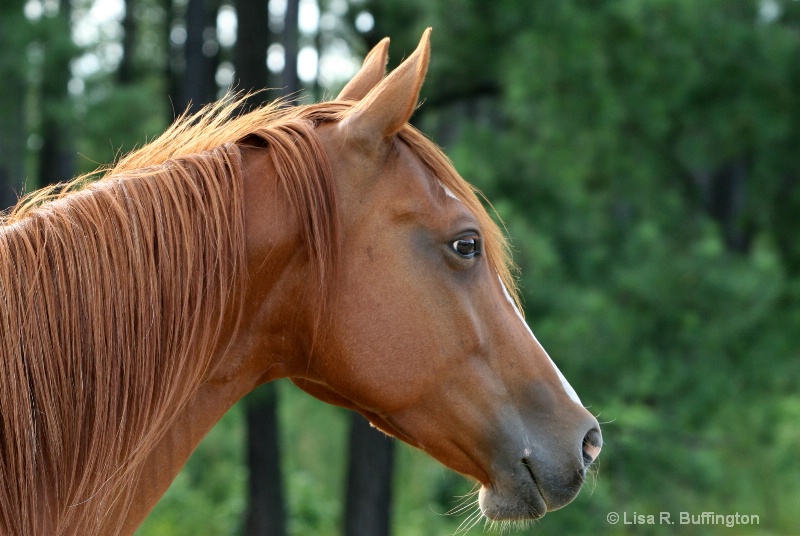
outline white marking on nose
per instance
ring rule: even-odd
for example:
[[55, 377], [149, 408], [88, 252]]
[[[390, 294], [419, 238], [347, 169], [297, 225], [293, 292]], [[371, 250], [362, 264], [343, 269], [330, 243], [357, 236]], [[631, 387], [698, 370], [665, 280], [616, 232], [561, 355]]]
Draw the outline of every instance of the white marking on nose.
[[514, 309], [518, 317], [525, 327], [530, 335], [536, 343], [542, 350], [549, 360], [556, 372], [561, 382], [562, 386], [571, 399], [580, 405], [582, 404], [577, 394], [556, 365], [552, 359], [547, 353], [537, 339], [522, 315], [516, 304], [510, 295], [505, 285], [500, 277], [498, 276], [506, 298]]
[[440, 180], [438, 180], [439, 184], [444, 190], [447, 196], [454, 199], [458, 201], [460, 201], [461, 200]]

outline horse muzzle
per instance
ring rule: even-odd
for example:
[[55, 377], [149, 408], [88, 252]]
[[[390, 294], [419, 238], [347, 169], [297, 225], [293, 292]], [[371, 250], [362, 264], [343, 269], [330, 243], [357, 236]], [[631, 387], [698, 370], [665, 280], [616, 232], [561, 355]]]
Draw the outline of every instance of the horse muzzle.
[[534, 439], [526, 439], [529, 445], [515, 456], [505, 456], [505, 463], [495, 464], [491, 485], [482, 487], [479, 496], [479, 505], [484, 516], [491, 520], [505, 520], [520, 521], [540, 518], [547, 512], [556, 510], [566, 505], [576, 497], [584, 481], [588, 468], [597, 458], [602, 447], [602, 437], [596, 420], [591, 416], [582, 428], [582, 432], [572, 440], [572, 448], [553, 450], [557, 446], [551, 441], [538, 442]]

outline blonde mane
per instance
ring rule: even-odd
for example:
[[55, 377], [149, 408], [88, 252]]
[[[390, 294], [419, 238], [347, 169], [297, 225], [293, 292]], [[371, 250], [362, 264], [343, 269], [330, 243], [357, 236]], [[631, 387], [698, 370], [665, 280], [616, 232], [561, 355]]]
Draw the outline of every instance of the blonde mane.
[[[31, 194], [0, 219], [0, 534], [93, 534], [114, 515], [124, 514], [126, 499], [136, 485], [145, 457], [209, 374], [211, 356], [229, 342], [219, 336], [224, 325], [237, 322], [246, 281], [242, 145], [263, 145], [270, 151], [277, 175], [302, 225], [301, 232], [320, 290], [332, 277], [339, 237], [335, 190], [331, 169], [314, 129], [319, 123], [340, 120], [353, 103], [333, 102], [289, 108], [276, 103], [237, 117], [241, 100], [226, 99], [176, 123], [155, 141], [127, 156], [110, 169]], [[515, 287], [503, 234], [486, 212], [471, 186], [463, 180], [436, 146], [408, 125], [398, 135], [448, 188], [473, 210], [487, 234], [487, 255], [514, 296]]]

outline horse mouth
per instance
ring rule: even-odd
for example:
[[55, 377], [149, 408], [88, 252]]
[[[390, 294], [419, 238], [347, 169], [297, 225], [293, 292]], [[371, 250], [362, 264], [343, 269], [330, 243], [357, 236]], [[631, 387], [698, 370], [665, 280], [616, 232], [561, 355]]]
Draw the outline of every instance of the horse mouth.
[[541, 518], [549, 510], [545, 497], [529, 460], [523, 458], [520, 462], [521, 468], [513, 472], [508, 480], [501, 485], [482, 486], [479, 496], [479, 503], [481, 511], [486, 518], [493, 521], [527, 521]]
[[532, 462], [524, 457], [521, 461], [522, 464], [526, 469], [531, 479], [535, 485], [537, 491], [543, 502], [545, 506], [545, 511], [549, 510], [547, 503], [544, 493], [539, 483], [533, 470]]

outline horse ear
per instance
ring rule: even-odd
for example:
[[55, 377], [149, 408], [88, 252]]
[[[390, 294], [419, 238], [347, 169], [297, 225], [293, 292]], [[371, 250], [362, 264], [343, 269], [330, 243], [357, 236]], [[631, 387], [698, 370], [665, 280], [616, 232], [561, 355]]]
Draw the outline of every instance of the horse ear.
[[430, 27], [424, 32], [417, 48], [404, 62], [387, 76], [353, 107], [348, 115], [340, 124], [349, 136], [354, 136], [359, 139], [381, 139], [390, 137], [400, 130], [412, 115], [418, 101], [421, 87], [428, 69], [430, 53]]
[[360, 100], [383, 79], [388, 61], [388, 49], [390, 41], [388, 36], [379, 42], [368, 54], [365, 58], [362, 66], [358, 73], [349, 81], [337, 97], [337, 100]]

